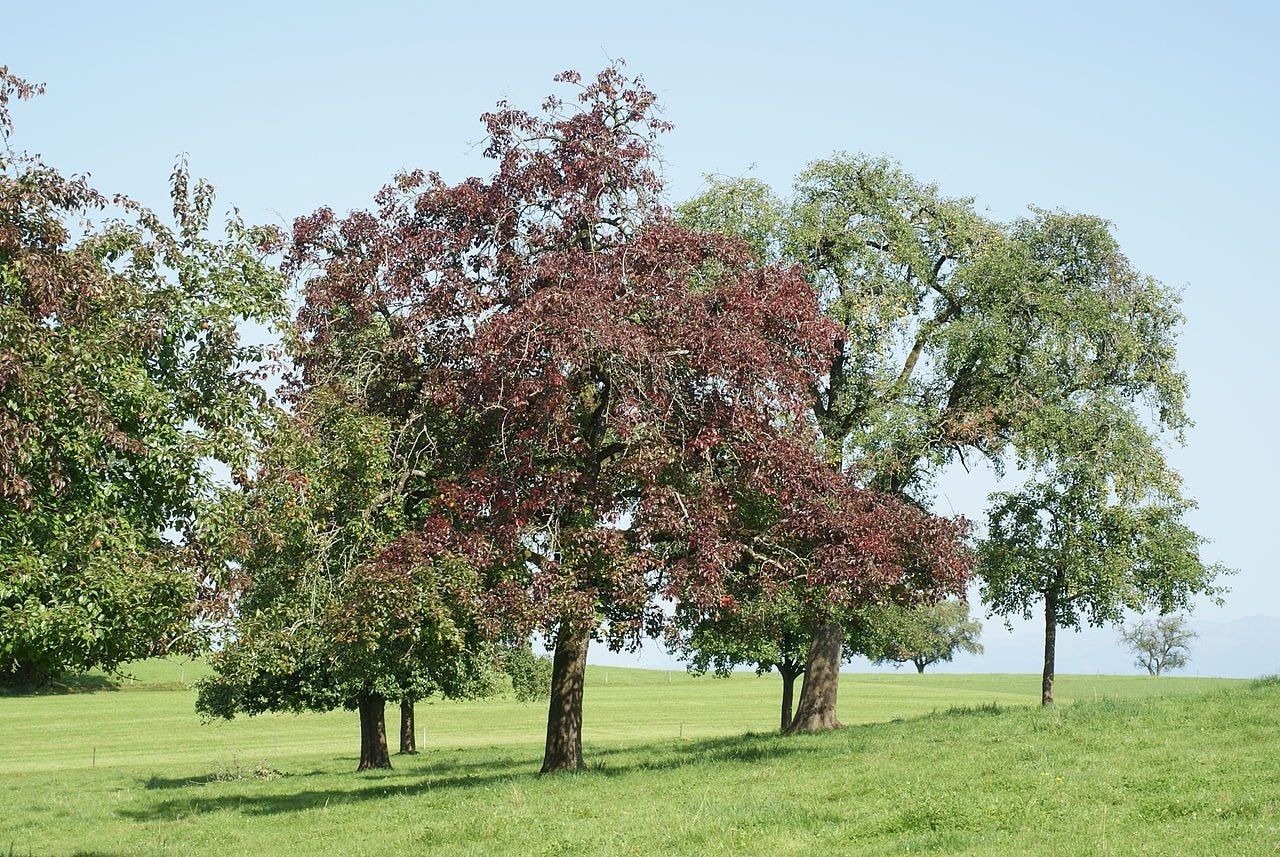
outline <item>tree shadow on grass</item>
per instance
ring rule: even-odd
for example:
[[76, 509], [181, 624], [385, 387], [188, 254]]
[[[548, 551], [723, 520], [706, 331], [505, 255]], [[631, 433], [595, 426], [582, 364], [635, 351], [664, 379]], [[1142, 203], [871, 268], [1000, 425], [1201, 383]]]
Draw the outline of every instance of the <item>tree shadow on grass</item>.
[[[202, 789], [186, 796], [162, 800], [142, 809], [121, 810], [120, 815], [140, 821], [170, 820], [229, 809], [250, 816], [273, 815], [375, 800], [394, 795], [428, 794], [434, 791], [482, 788], [499, 783], [537, 780], [538, 757], [532, 753], [499, 760], [471, 763], [442, 762], [429, 765], [350, 775], [355, 788], [310, 789], [280, 794], [211, 793]], [[589, 767], [579, 774], [561, 774], [557, 777], [615, 777], [638, 771], [657, 771], [693, 767], [709, 762], [749, 765], [762, 760], [830, 751], [822, 742], [752, 734], [737, 737], [635, 745], [589, 751]], [[214, 775], [193, 778], [152, 778], [146, 782], [147, 789], [175, 789], [224, 782], [231, 786], [251, 780], [221, 781]], [[314, 771], [305, 776], [335, 775], [327, 771]], [[298, 775], [286, 775], [285, 781]]]
[[351, 775], [354, 781], [362, 784], [357, 788], [312, 789], [279, 794], [212, 794], [200, 791], [186, 797], [163, 800], [143, 809], [119, 811], [121, 816], [141, 821], [173, 820], [230, 809], [246, 816], [267, 816], [356, 803], [404, 794], [422, 794], [437, 790], [474, 788], [518, 778], [520, 769], [514, 768], [505, 772], [441, 777], [397, 778], [394, 771], [372, 775]]
[[107, 676], [101, 675], [74, 675], [61, 677], [43, 685], [29, 686], [0, 686], [0, 697], [13, 697], [58, 695], [107, 691], [118, 691], [120, 687], [118, 682]]
[[[441, 761], [428, 764], [402, 762], [394, 768], [360, 773], [355, 772], [356, 759], [351, 757], [350, 777], [360, 777], [362, 781], [373, 778], [390, 783], [397, 780], [412, 778], [420, 779], [424, 776], [455, 775], [460, 772], [509, 770], [515, 765], [527, 765], [527, 757], [520, 757], [474, 762]], [[146, 779], [143, 784], [147, 790], [171, 790], [222, 783], [251, 782], [257, 780], [292, 779], [326, 776], [345, 776], [341, 772], [319, 769], [303, 772], [280, 772], [280, 776], [256, 776], [254, 766], [248, 765], [229, 771], [222, 769], [202, 775], [183, 777], [162, 777], [154, 775]]]
[[[311, 789], [280, 794], [209, 793], [203, 789], [186, 796], [162, 800], [142, 809], [120, 810], [122, 816], [142, 821], [171, 820], [220, 811], [233, 811], [249, 816], [274, 815], [375, 800], [395, 795], [416, 795], [447, 790], [469, 790], [501, 783], [538, 781], [538, 758], [534, 751], [516, 752], [502, 758], [478, 762], [443, 761], [351, 775], [352, 788]], [[580, 773], [560, 774], [556, 777], [612, 778], [638, 772], [676, 770], [711, 763], [748, 767], [769, 760], [831, 754], [831, 734], [786, 736], [775, 733], [747, 733], [742, 735], [705, 739], [662, 741], [592, 749], [588, 747], [588, 767]], [[875, 736], [894, 724], [881, 722], [846, 726], [838, 732], [844, 750], [857, 754], [866, 750]], [[176, 789], [224, 782], [229, 785], [252, 780], [226, 781], [210, 775], [196, 778], [152, 778], [145, 783], [147, 789]], [[986, 717], [1004, 712], [996, 705], [937, 711], [912, 719]], [[342, 776], [331, 771], [318, 770], [302, 775], [286, 775], [285, 781], [300, 776]]]
[[324, 775], [330, 773], [322, 770], [294, 773], [284, 773], [278, 772], [273, 776], [258, 775], [255, 768], [247, 768], [242, 771], [236, 770], [229, 771], [221, 770], [205, 774], [187, 777], [163, 777], [152, 775], [144, 781], [144, 788], [148, 790], [167, 790], [200, 786], [223, 782], [227, 783], [274, 779], [309, 777]]

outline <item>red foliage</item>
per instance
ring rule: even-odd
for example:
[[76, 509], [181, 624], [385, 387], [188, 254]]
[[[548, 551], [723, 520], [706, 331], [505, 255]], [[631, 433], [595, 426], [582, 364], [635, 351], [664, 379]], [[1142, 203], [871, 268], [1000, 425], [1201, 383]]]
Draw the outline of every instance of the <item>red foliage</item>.
[[[376, 210], [339, 219], [326, 208], [295, 223], [295, 267], [315, 266], [299, 321], [305, 349], [300, 362], [304, 376], [345, 357], [334, 344], [373, 324], [389, 334], [383, 377], [396, 376], [394, 408], [445, 413], [456, 443], [440, 442], [441, 455], [452, 456], [432, 521], [385, 552], [382, 562], [404, 564], [448, 553], [464, 554], [488, 575], [496, 616], [550, 632], [561, 622], [601, 629], [612, 643], [625, 646], [662, 619], [654, 595], [725, 604], [724, 578], [750, 551], [779, 551], [759, 569], [812, 576], [813, 583], [857, 599], [902, 580], [906, 567], [926, 569], [949, 589], [966, 573], [960, 551], [922, 563], [903, 556], [905, 544], [954, 544], [955, 529], [901, 503], [857, 488], [817, 461], [811, 390], [837, 348], [840, 330], [820, 313], [814, 291], [798, 270], [762, 263], [743, 242], [679, 226], [661, 204], [652, 144], [667, 125], [656, 115], [654, 94], [613, 66], [585, 86], [573, 72], [557, 78], [580, 88], [576, 110], [552, 97], [537, 116], [504, 105], [484, 117], [496, 173], [449, 186], [438, 174], [404, 173], [378, 195]], [[742, 518], [743, 497], [771, 497], [774, 510], [765, 530]]]

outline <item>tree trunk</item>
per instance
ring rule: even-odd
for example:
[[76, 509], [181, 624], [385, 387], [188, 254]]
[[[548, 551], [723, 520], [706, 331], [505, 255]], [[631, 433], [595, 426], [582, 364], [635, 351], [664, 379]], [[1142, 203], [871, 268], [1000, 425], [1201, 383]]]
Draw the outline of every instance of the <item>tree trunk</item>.
[[361, 726], [361, 748], [360, 759], [357, 771], [391, 768], [387, 744], [385, 726], [385, 698], [376, 694], [368, 694], [360, 697], [358, 704]]
[[399, 753], [404, 754], [416, 754], [415, 715], [415, 705], [414, 700], [405, 698], [400, 701], [400, 740]]
[[836, 716], [836, 709], [840, 667], [843, 657], [844, 630], [841, 624], [834, 622], [822, 622], [814, 626], [813, 637], [804, 672], [805, 677], [796, 714], [787, 730], [788, 734], [803, 732], [819, 732], [842, 727]]
[[917, 659], [914, 663], [917, 669], [918, 674], [923, 674], [926, 666], [925, 662]]
[[553, 658], [550, 699], [544, 757], [541, 773], [546, 774], [567, 770], [578, 770], [584, 767], [581, 744], [583, 688], [590, 633], [562, 623], [558, 634]]
[[1042, 706], [1048, 706], [1054, 704], [1054, 688], [1056, 645], [1056, 632], [1058, 623], [1057, 602], [1057, 591], [1051, 591], [1045, 594], [1045, 634], [1044, 657], [1042, 679]]
[[788, 662], [784, 662], [778, 666], [782, 680], [781, 717], [781, 731], [785, 733], [791, 725], [793, 717], [793, 705], [795, 680], [802, 671], [799, 665]]
[[32, 690], [45, 687], [52, 682], [52, 676], [48, 671], [31, 662], [19, 662], [6, 673], [0, 675], [0, 686], [21, 690]]

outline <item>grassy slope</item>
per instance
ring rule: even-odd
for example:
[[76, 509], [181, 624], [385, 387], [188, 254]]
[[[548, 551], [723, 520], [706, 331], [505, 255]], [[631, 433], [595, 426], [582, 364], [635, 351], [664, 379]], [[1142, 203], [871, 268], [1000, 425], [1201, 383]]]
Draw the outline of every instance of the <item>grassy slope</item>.
[[[1046, 842], [1050, 853], [1274, 853], [1280, 845], [1280, 686], [1179, 678], [1064, 677], [1060, 696], [1082, 700], [1046, 713], [1024, 705], [1037, 697], [1035, 676], [845, 675], [840, 716], [853, 727], [831, 735], [784, 739], [765, 733], [774, 727], [777, 679], [744, 675], [724, 680], [633, 670], [593, 668], [588, 681], [586, 750], [593, 769], [581, 775], [538, 779], [542, 707], [505, 701], [421, 704], [418, 722], [429, 730], [427, 753], [395, 760], [395, 771], [355, 775], [356, 725], [353, 714], [274, 716], [200, 726], [188, 690], [162, 690], [199, 667], [147, 664], [134, 671], [139, 681], [116, 691], [0, 699], [0, 853], [153, 854], [421, 853], [844, 853], [893, 854], [914, 851], [1024, 854]], [[253, 776], [260, 764], [285, 774], [270, 780]]]

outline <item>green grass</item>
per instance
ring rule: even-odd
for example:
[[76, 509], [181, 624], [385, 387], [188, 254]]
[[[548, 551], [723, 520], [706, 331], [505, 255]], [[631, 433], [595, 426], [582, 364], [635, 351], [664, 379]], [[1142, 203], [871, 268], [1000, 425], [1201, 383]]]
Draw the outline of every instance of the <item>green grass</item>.
[[367, 854], [852, 853], [1275, 854], [1280, 844], [1280, 684], [1206, 679], [1066, 676], [1058, 683], [1063, 705], [1047, 712], [1037, 709], [1038, 676], [845, 675], [839, 716], [851, 727], [831, 735], [776, 737], [777, 678], [740, 675], [727, 680], [617, 668], [590, 669], [584, 746], [591, 768], [583, 774], [538, 778], [544, 707], [507, 701], [419, 704], [418, 723], [428, 731], [425, 753], [393, 759], [394, 771], [354, 774], [358, 727], [353, 713], [272, 716], [203, 725], [193, 713], [193, 693], [180, 687], [202, 669], [199, 664], [139, 664], [116, 690], [0, 698], [0, 854]]

